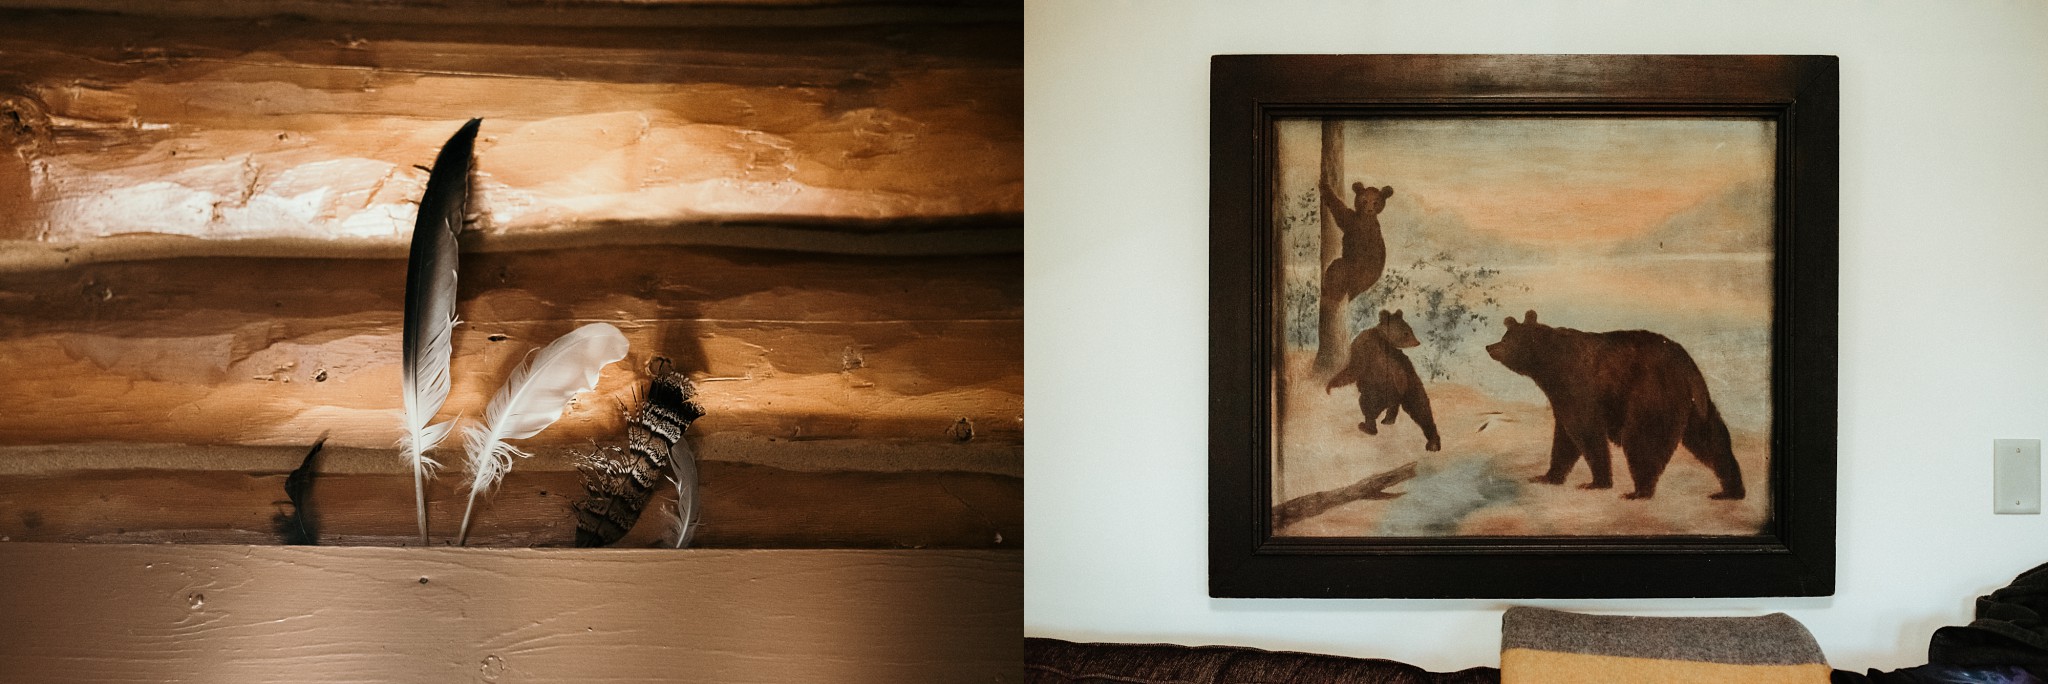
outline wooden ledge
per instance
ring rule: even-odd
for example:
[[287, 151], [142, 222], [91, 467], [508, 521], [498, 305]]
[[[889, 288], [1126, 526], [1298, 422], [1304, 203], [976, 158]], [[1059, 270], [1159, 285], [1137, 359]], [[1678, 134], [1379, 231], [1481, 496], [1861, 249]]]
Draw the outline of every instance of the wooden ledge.
[[1022, 553], [1006, 551], [664, 551], [229, 547], [23, 544], [0, 544], [0, 615], [0, 657], [11, 679], [42, 682], [127, 681], [649, 681], [794, 682], [1019, 681], [1022, 658]]

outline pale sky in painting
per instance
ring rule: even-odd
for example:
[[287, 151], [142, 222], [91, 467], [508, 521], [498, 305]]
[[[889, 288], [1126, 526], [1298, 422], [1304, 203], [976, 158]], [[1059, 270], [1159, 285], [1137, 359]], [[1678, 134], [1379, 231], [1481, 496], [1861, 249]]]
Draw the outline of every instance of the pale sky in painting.
[[[1389, 272], [1400, 271], [1414, 282], [1442, 280], [1437, 254], [1467, 268], [1494, 268], [1500, 289], [1494, 303], [1471, 302], [1486, 319], [1483, 331], [1446, 361], [1457, 380], [1497, 397], [1541, 402], [1532, 384], [1483, 355], [1483, 343], [1498, 339], [1500, 317], [1538, 309], [1549, 323], [1591, 331], [1648, 329], [1678, 340], [1699, 361], [1730, 424], [1761, 428], [1768, 425], [1775, 132], [1773, 123], [1762, 119], [1472, 118], [1384, 118], [1346, 120], [1342, 196], [1350, 200], [1349, 182], [1396, 188], [1380, 218], [1385, 231]], [[1320, 164], [1321, 121], [1280, 120], [1276, 137], [1281, 211], [1298, 211], [1305, 196], [1312, 198]], [[1321, 262], [1288, 249], [1281, 254], [1289, 278], [1318, 278]]]
[[[1474, 231], [1510, 242], [1541, 248], [1582, 248], [1643, 237], [1685, 211], [1706, 205], [1740, 187], [1769, 187], [1775, 137], [1770, 121], [1734, 119], [1581, 119], [1374, 119], [1345, 121], [1345, 179], [1392, 186], [1424, 212], [1450, 210]], [[1289, 121], [1279, 139], [1283, 186], [1294, 187], [1313, 178], [1320, 152], [1319, 122]], [[1286, 177], [1311, 173], [1307, 180]], [[1769, 230], [1767, 220], [1753, 229]]]

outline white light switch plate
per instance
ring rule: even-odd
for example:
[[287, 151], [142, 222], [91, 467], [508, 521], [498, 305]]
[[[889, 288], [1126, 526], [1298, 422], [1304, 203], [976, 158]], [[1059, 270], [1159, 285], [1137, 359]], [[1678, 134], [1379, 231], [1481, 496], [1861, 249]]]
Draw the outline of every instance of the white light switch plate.
[[1996, 439], [1994, 443], [1994, 512], [2000, 514], [2040, 514], [2041, 473], [2040, 452], [2040, 439]]

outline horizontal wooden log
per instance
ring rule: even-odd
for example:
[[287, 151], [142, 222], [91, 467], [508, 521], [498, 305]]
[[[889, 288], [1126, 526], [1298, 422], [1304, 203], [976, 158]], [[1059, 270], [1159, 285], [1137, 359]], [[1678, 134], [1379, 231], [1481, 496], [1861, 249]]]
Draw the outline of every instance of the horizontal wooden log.
[[[701, 459], [751, 464], [804, 472], [847, 471], [875, 472], [950, 471], [1022, 477], [1021, 445], [971, 442], [876, 442], [864, 440], [787, 440], [732, 433], [702, 434], [693, 431], [687, 439]], [[74, 470], [227, 470], [254, 473], [283, 472], [294, 468], [302, 461], [309, 443], [275, 446], [248, 446], [87, 442], [20, 446], [0, 446], [0, 475], [41, 475]], [[396, 449], [333, 446], [331, 438], [321, 454], [322, 473], [373, 474], [403, 474], [407, 472]], [[521, 462], [520, 470], [572, 471], [578, 460], [600, 446], [589, 442], [578, 445], [528, 448], [531, 457]], [[436, 451], [428, 455], [448, 461], [451, 468], [461, 469], [460, 451], [452, 448], [446, 452]]]
[[579, 231], [608, 221], [660, 225], [741, 220], [832, 220], [885, 229], [897, 221], [1022, 213], [1022, 27], [1014, 21], [747, 28], [645, 25], [604, 28], [376, 24], [279, 18], [193, 19], [0, 10], [0, 121], [0, 238], [76, 245], [138, 231], [214, 239], [290, 238], [403, 245], [433, 152], [464, 119], [482, 117], [475, 209], [480, 225], [495, 233]]
[[1019, 0], [438, 0], [432, 4], [391, 2], [384, 0], [3, 0], [0, 6], [31, 9], [54, 9], [166, 17], [253, 19], [311, 18], [332, 22], [379, 22], [424, 24], [571, 27], [673, 27], [677, 28], [831, 26], [914, 23], [923, 24], [956, 24], [1022, 20]]
[[[657, 222], [595, 222], [558, 230], [499, 234], [464, 233], [460, 236], [464, 253], [512, 252], [584, 247], [668, 245], [893, 257], [1018, 254], [1023, 251], [1021, 216], [1005, 215], [931, 221], [891, 221], [881, 222], [827, 221], [805, 222], [780, 219], [771, 221]], [[204, 257], [403, 259], [409, 245], [388, 241], [342, 241], [302, 238], [261, 238], [210, 240], [174, 235], [133, 234], [107, 237], [80, 243], [55, 243], [21, 240], [0, 240], [0, 272], [47, 271], [100, 263]]]
[[[1016, 447], [1022, 440], [1022, 305], [1020, 256], [874, 257], [648, 245], [479, 254], [464, 258], [452, 397], [442, 414], [477, 416], [508, 370], [530, 350], [586, 321], [609, 321], [624, 329], [634, 349], [627, 362], [608, 367], [597, 389], [532, 445], [578, 447], [622, 437], [621, 406], [631, 401], [648, 357], [666, 355], [698, 380], [708, 415], [694, 428], [704, 435], [750, 436], [746, 444], [766, 448], [766, 440], [851, 440]], [[103, 442], [303, 445], [327, 431], [333, 447], [392, 449], [399, 425], [398, 376], [403, 270], [400, 260], [194, 258], [98, 264], [70, 269], [0, 273], [0, 400], [15, 409], [0, 416], [0, 445]], [[708, 459], [747, 459], [712, 449]]]
[[[647, 301], [639, 306], [662, 318], [730, 320], [863, 321], [1016, 318], [1021, 315], [1022, 261], [1020, 254], [907, 257], [857, 256], [664, 245], [606, 245], [495, 253], [464, 253], [458, 280], [464, 305], [481, 297], [528, 293], [525, 298], [503, 304], [511, 309], [460, 310], [467, 317], [513, 318], [602, 307], [623, 296]], [[39, 331], [83, 322], [117, 330], [134, 322], [171, 320], [208, 333], [252, 319], [322, 318], [402, 309], [404, 252], [394, 252], [385, 259], [298, 257], [157, 259], [0, 274], [0, 305], [11, 315], [4, 330]], [[222, 309], [239, 315], [207, 327], [208, 319], [185, 321], [187, 309]]]
[[[747, 464], [707, 461], [701, 467], [702, 520], [693, 545], [708, 548], [1021, 548], [1023, 541], [1022, 479], [1010, 476], [953, 472], [799, 472]], [[285, 471], [254, 473], [211, 470], [73, 470], [31, 475], [0, 475], [0, 538], [11, 541], [72, 542], [167, 542], [279, 544], [274, 518], [292, 511], [283, 490]], [[410, 475], [321, 472], [314, 481], [311, 506], [322, 545], [418, 545]], [[584, 496], [578, 472], [516, 467], [492, 496], [481, 501], [469, 540], [471, 546], [571, 546], [576, 521], [569, 506]], [[428, 487], [434, 545], [451, 544], [467, 498], [457, 476], [438, 479]], [[617, 546], [660, 546], [674, 540], [663, 514], [674, 498], [673, 489], [660, 489], [635, 529]]]
[[0, 612], [9, 620], [0, 653], [9, 680], [44, 682], [213, 682], [246, 681], [348, 682], [567, 681], [599, 683], [670, 681], [760, 682], [980, 682], [1021, 680], [1023, 554], [1009, 551], [627, 551], [508, 549], [422, 549], [0, 544]]

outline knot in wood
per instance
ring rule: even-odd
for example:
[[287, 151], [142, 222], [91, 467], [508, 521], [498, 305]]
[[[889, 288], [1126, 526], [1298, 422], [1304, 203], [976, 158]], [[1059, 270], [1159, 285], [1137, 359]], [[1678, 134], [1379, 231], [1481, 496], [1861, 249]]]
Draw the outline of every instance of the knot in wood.
[[46, 109], [40, 101], [32, 96], [15, 92], [0, 91], [0, 144], [18, 151], [33, 152], [50, 138], [50, 124]]

